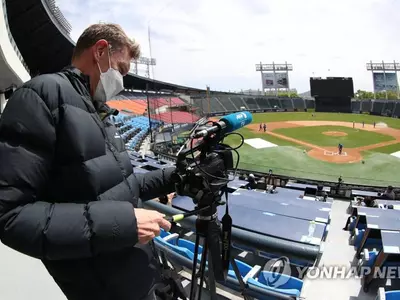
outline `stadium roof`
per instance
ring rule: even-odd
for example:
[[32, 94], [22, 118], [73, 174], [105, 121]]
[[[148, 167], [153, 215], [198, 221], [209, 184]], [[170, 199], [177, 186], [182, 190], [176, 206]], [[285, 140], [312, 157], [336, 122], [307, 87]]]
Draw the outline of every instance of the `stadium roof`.
[[[69, 37], [70, 26], [63, 16], [56, 8], [53, 0], [5, 0], [7, 10], [9, 26], [12, 34], [24, 59], [30, 70], [32, 77], [40, 74], [56, 72], [69, 65], [71, 60], [73, 49], [75, 45], [74, 41]], [[155, 91], [166, 90], [176, 92], [189, 92], [200, 93], [205, 92], [205, 90], [181, 86], [169, 83], [154, 80], [139, 76], [129, 73], [124, 79], [124, 85], [126, 89], [145, 90], [148, 83], [148, 88]]]

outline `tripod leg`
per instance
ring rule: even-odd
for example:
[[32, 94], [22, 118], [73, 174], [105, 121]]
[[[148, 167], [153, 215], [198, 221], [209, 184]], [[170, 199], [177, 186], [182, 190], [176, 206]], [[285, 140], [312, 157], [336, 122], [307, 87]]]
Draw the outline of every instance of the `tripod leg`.
[[210, 251], [208, 251], [208, 256], [209, 254], [208, 261], [208, 278], [209, 288], [211, 300], [217, 300], [218, 298], [216, 290], [216, 282], [214, 274], [214, 269], [212, 256]]
[[243, 296], [245, 300], [250, 299], [245, 295], [246, 285], [244, 282], [236, 263], [234, 258], [232, 258], [230, 259], [232, 267], [239, 283], [242, 292], [242, 296]]
[[200, 288], [198, 294], [198, 299], [200, 300], [203, 287], [205, 270], [206, 268], [207, 257], [208, 247], [208, 239], [206, 238], [204, 238], [203, 253], [202, 251], [201, 263], [199, 272], [200, 282]]
[[198, 247], [199, 247], [200, 237], [199, 235], [196, 235], [195, 248], [193, 263], [192, 270], [192, 280], [190, 294], [190, 300], [194, 300], [195, 299], [195, 295], [197, 292], [197, 278], [196, 274], [197, 268]]

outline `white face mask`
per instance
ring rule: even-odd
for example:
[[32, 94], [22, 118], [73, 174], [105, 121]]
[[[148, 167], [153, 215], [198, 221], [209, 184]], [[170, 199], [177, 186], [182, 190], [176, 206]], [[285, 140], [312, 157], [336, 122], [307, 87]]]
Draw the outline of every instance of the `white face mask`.
[[106, 72], [102, 73], [100, 68], [99, 63], [97, 63], [100, 71], [100, 79], [93, 97], [94, 101], [105, 102], [112, 98], [122, 91], [124, 87], [123, 84], [123, 77], [120, 72], [112, 68], [111, 69], [110, 56], [110, 51], [109, 53], [109, 68]]

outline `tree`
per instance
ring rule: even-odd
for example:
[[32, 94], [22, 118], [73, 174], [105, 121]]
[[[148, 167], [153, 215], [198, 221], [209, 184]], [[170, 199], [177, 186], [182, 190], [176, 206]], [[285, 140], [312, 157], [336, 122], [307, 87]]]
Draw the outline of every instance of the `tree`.
[[298, 97], [298, 96], [297, 92], [293, 91], [278, 91], [278, 97]]
[[[355, 98], [358, 99], [386, 99], [386, 92], [384, 91], [377, 92], [374, 96], [374, 94], [373, 92], [358, 90], [355, 94]], [[396, 91], [387, 91], [387, 99], [391, 100], [395, 100], [399, 99]]]
[[358, 99], [374, 99], [374, 94], [375, 93], [366, 91], [360, 90], [358, 90], [355, 94], [355, 98]]

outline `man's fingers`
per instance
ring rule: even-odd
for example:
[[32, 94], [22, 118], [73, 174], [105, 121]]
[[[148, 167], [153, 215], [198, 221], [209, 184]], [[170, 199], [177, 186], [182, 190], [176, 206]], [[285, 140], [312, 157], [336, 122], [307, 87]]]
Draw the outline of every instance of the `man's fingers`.
[[161, 219], [158, 224], [159, 224], [160, 227], [164, 229], [164, 230], [168, 232], [171, 228], [171, 223], [164, 219]]
[[153, 233], [155, 232], [153, 232], [149, 233], [149, 234], [145, 236], [140, 239], [140, 244], [146, 244], [148, 243], [156, 237], [157, 236]]
[[161, 231], [159, 224], [155, 223], [153, 228], [153, 232], [155, 236], [159, 236]]

